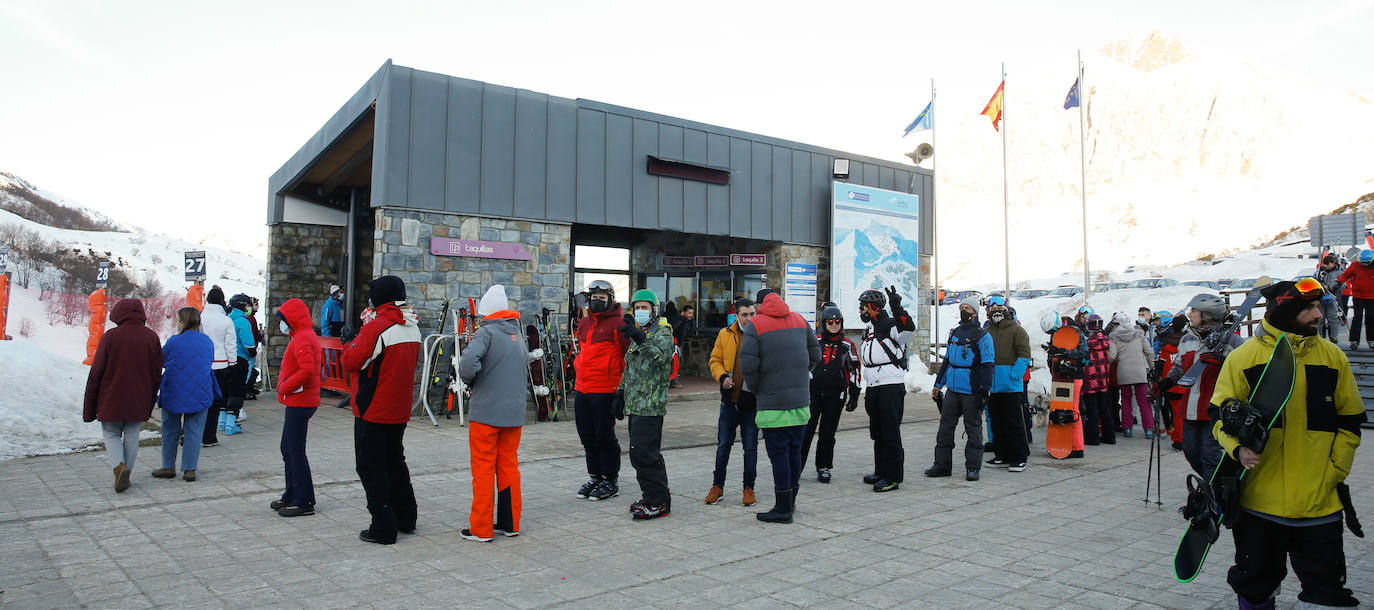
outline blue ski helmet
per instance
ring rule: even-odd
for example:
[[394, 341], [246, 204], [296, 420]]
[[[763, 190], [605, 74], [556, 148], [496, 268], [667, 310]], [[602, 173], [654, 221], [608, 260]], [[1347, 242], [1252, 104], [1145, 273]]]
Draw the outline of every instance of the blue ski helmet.
[[1374, 263], [1374, 250], [1365, 249], [1360, 251], [1358, 258], [1358, 262], [1362, 265], [1368, 266]]
[[1166, 310], [1160, 310], [1157, 314], [1161, 326], [1168, 326], [1172, 323], [1173, 315], [1172, 313]]

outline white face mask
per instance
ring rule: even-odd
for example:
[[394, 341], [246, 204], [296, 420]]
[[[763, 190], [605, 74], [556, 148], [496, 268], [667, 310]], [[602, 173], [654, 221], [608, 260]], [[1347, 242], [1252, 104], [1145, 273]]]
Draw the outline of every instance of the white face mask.
[[291, 330], [289, 325], [284, 321], [279, 321], [279, 329], [282, 335], [289, 335]]

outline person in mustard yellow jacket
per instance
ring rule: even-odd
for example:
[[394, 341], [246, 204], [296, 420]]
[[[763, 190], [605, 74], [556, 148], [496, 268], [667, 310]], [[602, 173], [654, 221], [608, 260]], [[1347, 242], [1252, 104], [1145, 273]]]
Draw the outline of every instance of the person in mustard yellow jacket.
[[[1318, 336], [1322, 288], [1315, 282], [1281, 282], [1264, 289], [1268, 309], [1260, 330], [1226, 357], [1208, 408], [1214, 422], [1213, 433], [1223, 450], [1249, 471], [1240, 485], [1239, 510], [1233, 528], [1237, 558], [1226, 579], [1238, 596], [1240, 608], [1274, 608], [1276, 590], [1286, 575], [1286, 558], [1290, 560], [1301, 583], [1300, 601], [1324, 606], [1351, 607], [1359, 604], [1346, 583], [1345, 560], [1342, 545], [1343, 504], [1337, 491], [1351, 469], [1366, 414], [1347, 357], [1336, 345]], [[1292, 393], [1263, 450], [1257, 454], [1220, 429], [1219, 407], [1227, 398], [1248, 399], [1253, 379], [1258, 379], [1281, 333], [1288, 333], [1297, 363]]]

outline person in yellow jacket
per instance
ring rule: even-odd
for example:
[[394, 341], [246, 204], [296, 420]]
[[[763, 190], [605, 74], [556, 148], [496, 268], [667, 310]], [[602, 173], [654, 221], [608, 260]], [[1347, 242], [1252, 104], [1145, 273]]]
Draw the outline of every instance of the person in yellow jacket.
[[[1343, 504], [1336, 491], [1350, 471], [1360, 439], [1360, 424], [1365, 421], [1365, 411], [1346, 355], [1334, 343], [1319, 337], [1321, 286], [1283, 281], [1264, 289], [1267, 311], [1260, 330], [1225, 358], [1208, 411], [1214, 421], [1213, 434], [1225, 452], [1249, 470], [1240, 485], [1239, 507], [1232, 530], [1236, 548], [1235, 565], [1230, 568], [1227, 581], [1238, 595], [1239, 608], [1274, 608], [1276, 591], [1286, 575], [1286, 559], [1290, 559], [1301, 584], [1300, 601], [1323, 606], [1352, 607], [1359, 603], [1347, 587], [1342, 538]], [[1280, 417], [1271, 428], [1269, 440], [1258, 454], [1221, 429], [1218, 406], [1229, 398], [1247, 400], [1281, 333], [1289, 333], [1297, 367], [1291, 395]]]
[[743, 447], [743, 487], [741, 503], [747, 507], [756, 504], [754, 489], [756, 478], [759, 431], [755, 421], [756, 411], [756, 395], [743, 387], [743, 377], [738, 368], [738, 355], [744, 327], [753, 319], [757, 306], [752, 299], [741, 298], [734, 302], [736, 320], [719, 332], [709, 361], [712, 377], [720, 384], [721, 402], [718, 421], [717, 444], [713, 484], [704, 500], [706, 504], [717, 504], [723, 496], [728, 464], [738, 429]]

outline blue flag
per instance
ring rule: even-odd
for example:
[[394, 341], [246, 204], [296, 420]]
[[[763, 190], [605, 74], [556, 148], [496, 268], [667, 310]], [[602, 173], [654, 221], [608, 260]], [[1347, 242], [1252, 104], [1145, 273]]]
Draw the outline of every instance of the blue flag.
[[1067, 109], [1080, 106], [1079, 81], [1076, 79], [1073, 85], [1069, 91], [1064, 102], [1063, 108]]
[[933, 100], [924, 109], [904, 130], [903, 137], [910, 134], [913, 131], [929, 129], [933, 129]]

